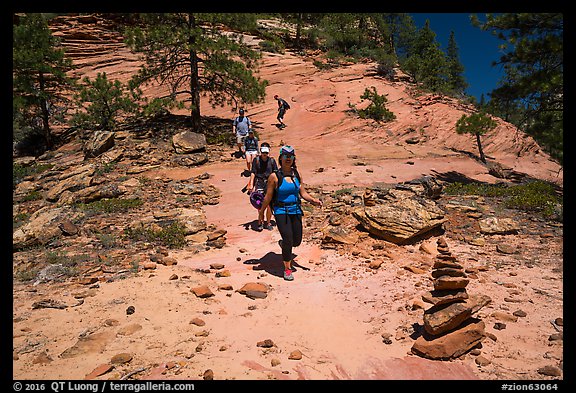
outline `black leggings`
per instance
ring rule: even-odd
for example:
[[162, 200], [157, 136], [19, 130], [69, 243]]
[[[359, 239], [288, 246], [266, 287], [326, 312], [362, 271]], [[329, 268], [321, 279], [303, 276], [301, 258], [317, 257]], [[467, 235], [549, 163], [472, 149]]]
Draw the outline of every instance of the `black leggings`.
[[285, 262], [291, 261], [292, 257], [292, 248], [300, 245], [302, 240], [302, 216], [298, 214], [279, 214], [275, 216], [275, 221], [282, 238], [282, 257]]

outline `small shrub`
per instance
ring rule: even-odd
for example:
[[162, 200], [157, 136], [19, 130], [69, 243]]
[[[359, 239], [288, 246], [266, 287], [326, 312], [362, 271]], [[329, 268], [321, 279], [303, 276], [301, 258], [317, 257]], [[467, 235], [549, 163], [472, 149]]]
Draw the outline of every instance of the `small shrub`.
[[344, 189], [335, 190], [334, 193], [334, 197], [337, 197], [344, 194], [350, 194], [352, 193], [352, 189], [350, 188], [342, 188]]
[[25, 220], [26, 222], [30, 216], [30, 214], [28, 213], [20, 213], [13, 217], [13, 230], [17, 229], [19, 227], [24, 224]]
[[65, 277], [72, 277], [77, 275], [79, 270], [79, 266], [88, 262], [91, 260], [91, 256], [88, 254], [68, 255], [67, 252], [55, 251], [46, 251], [45, 256], [45, 260], [47, 264], [54, 265], [60, 265], [62, 273]]
[[169, 248], [181, 248], [186, 245], [185, 234], [185, 227], [182, 223], [175, 221], [159, 230], [155, 230], [151, 228], [140, 227], [138, 228], [126, 228], [124, 232], [129, 239], [149, 242], [161, 246], [165, 246]]
[[104, 249], [110, 249], [115, 247], [118, 243], [117, 239], [113, 234], [99, 233], [95, 235]]
[[112, 162], [106, 163], [103, 164], [98, 166], [95, 171], [95, 176], [99, 176], [103, 174], [112, 172], [116, 167], [117, 163], [113, 161]]
[[320, 70], [327, 70], [333, 68], [333, 66], [332, 65], [328, 63], [324, 63], [318, 60], [314, 60], [312, 64]]
[[54, 164], [35, 164], [26, 166], [19, 164], [13, 164], [13, 188], [15, 188], [17, 184], [21, 182], [25, 177], [42, 173], [43, 172], [52, 168]]
[[560, 198], [558, 198], [552, 185], [541, 181], [533, 181], [521, 186], [511, 186], [511, 195], [506, 199], [505, 204], [507, 207], [530, 211], [538, 211], [547, 216], [552, 216], [555, 212], [555, 206], [561, 203]]
[[[387, 122], [395, 119], [396, 117], [393, 112], [389, 111], [385, 106], [387, 100], [385, 95], [378, 95], [376, 88], [372, 86], [371, 88], [366, 88], [363, 94], [360, 98], [363, 100], [369, 100], [370, 104], [364, 109], [357, 110], [358, 115], [363, 119], [369, 118], [378, 121], [383, 121]], [[355, 109], [354, 105], [348, 104], [353, 109]]]
[[141, 96], [140, 91], [131, 89], [118, 80], [112, 81], [108, 81], [106, 72], [102, 73], [98, 73], [96, 77], [93, 81], [88, 77], [84, 77], [82, 80], [84, 84], [80, 89], [75, 98], [77, 109], [76, 113], [72, 117], [72, 123], [74, 126], [81, 127], [88, 129], [92, 128], [108, 130], [112, 130], [116, 125], [120, 116], [124, 116], [137, 113], [139, 108], [137, 102]]
[[113, 198], [111, 199], [105, 198], [93, 202], [87, 203], [81, 203], [77, 204], [77, 207], [90, 213], [114, 213], [125, 212], [131, 209], [136, 208], [142, 205], [144, 203], [139, 198], [123, 199]]
[[488, 197], [501, 198], [504, 207], [527, 211], [538, 212], [547, 217], [549, 217], [555, 214], [557, 205], [562, 206], [562, 199], [556, 195], [556, 191], [552, 185], [543, 181], [537, 180], [523, 184], [510, 186], [504, 183], [493, 184], [489, 184], [473, 182], [466, 184], [458, 183], [453, 183], [444, 187], [444, 192], [449, 195], [478, 195]]
[[25, 196], [24, 196], [22, 200], [23, 202], [30, 201], [40, 200], [43, 198], [41, 193], [39, 191], [35, 190], [34, 190], [30, 192]]
[[264, 40], [259, 43], [259, 46], [262, 51], [267, 52], [275, 53], [284, 54], [285, 50], [285, 48], [283, 42], [278, 38], [272, 38], [269, 40]]
[[235, 144], [235, 136], [233, 139], [233, 135], [229, 132], [225, 132], [227, 133], [212, 133], [208, 134], [207, 132], [206, 138], [207, 144], [212, 145], [227, 145], [231, 143], [233, 140]]
[[37, 276], [39, 272], [39, 269], [25, 269], [27, 270], [18, 271], [14, 276], [17, 281], [19, 281], [26, 282], [34, 280]]

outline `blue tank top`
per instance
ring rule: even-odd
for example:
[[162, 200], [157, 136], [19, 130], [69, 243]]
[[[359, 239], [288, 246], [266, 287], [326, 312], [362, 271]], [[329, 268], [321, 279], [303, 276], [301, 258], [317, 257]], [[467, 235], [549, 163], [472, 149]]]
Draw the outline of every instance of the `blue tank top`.
[[299, 196], [300, 182], [295, 175], [293, 178], [293, 183], [288, 182], [283, 180], [279, 187], [277, 191], [277, 199], [280, 204], [276, 206], [273, 206], [273, 211], [274, 215], [283, 214], [302, 214], [299, 203]]

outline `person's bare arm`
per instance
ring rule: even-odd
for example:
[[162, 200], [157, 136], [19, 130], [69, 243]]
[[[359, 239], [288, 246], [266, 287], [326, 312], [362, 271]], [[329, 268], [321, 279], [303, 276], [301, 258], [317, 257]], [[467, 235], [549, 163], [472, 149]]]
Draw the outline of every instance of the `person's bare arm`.
[[254, 179], [255, 181], [255, 175], [252, 171], [250, 177], [250, 178], [247, 185], [247, 189], [251, 191], [253, 191], [254, 186], [255, 184]]
[[322, 206], [322, 201], [319, 199], [313, 197], [309, 194], [305, 188], [304, 184], [301, 180], [300, 189], [300, 196], [305, 200], [313, 204], [318, 206]]

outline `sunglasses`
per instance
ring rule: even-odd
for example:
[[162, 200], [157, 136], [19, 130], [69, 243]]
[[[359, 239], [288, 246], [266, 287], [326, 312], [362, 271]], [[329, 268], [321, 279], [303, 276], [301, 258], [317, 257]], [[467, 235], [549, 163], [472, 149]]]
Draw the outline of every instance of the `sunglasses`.
[[293, 155], [283, 154], [282, 157], [284, 159], [294, 159], [295, 157], [295, 155]]

